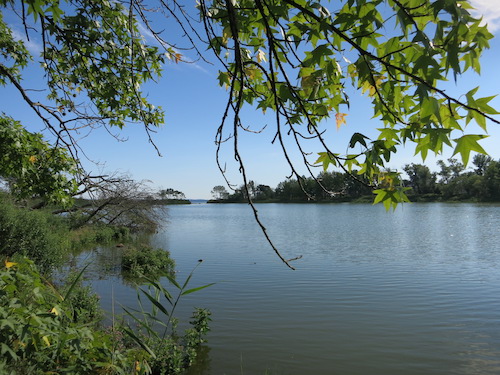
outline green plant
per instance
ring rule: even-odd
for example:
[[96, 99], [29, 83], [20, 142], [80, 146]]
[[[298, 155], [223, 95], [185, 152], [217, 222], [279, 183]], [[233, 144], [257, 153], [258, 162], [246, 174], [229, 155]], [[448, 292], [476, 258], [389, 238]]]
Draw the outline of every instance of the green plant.
[[[108, 244], [117, 241], [129, 241], [131, 237], [129, 228], [118, 226], [99, 224], [94, 224], [80, 227], [70, 230], [70, 235], [72, 247], [77, 250], [83, 247], [87, 247], [98, 244]], [[70, 218], [70, 223], [73, 221]]]
[[[196, 357], [196, 348], [205, 341], [205, 335], [209, 332], [210, 310], [196, 308], [189, 323], [191, 327], [187, 329], [181, 337], [177, 332], [177, 321], [174, 314], [181, 297], [202, 290], [214, 284], [212, 283], [198, 287], [187, 289], [188, 285], [197, 266], [196, 266], [186, 279], [182, 286], [171, 275], [165, 275], [170, 284], [178, 291], [175, 297], [160, 283], [149, 278], [148, 289], [138, 288], [138, 294], [139, 310], [124, 308], [125, 312], [136, 324], [139, 331], [137, 335], [129, 325], [123, 329], [138, 345], [152, 355], [149, 362], [153, 374], [179, 374], [184, 369], [190, 366]], [[145, 308], [143, 300], [143, 295], [151, 305], [151, 310]]]
[[1, 373], [16, 374], [45, 374], [49, 373], [86, 374], [97, 373], [120, 374], [144, 374], [150, 371], [147, 361], [149, 356], [146, 352], [135, 349], [129, 350], [119, 350], [111, 333], [92, 328], [90, 324], [83, 324], [75, 319], [74, 314], [75, 308], [70, 297], [73, 291], [77, 289], [77, 283], [83, 270], [68, 287], [64, 295], [42, 278], [33, 262], [23, 257], [17, 257], [15, 262], [5, 260], [5, 266], [0, 268], [0, 346], [1, 350], [0, 367]]
[[170, 256], [169, 251], [159, 248], [155, 249], [148, 245], [140, 244], [138, 248], [131, 246], [124, 251], [121, 263], [122, 271], [127, 279], [137, 279], [142, 280], [145, 275], [150, 279], [157, 279], [168, 274], [172, 274], [175, 264], [174, 260]]
[[60, 290], [65, 294], [68, 294], [67, 301], [71, 308], [71, 320], [76, 323], [87, 324], [97, 326], [100, 322], [103, 316], [103, 312], [101, 309], [99, 296], [94, 292], [90, 286], [84, 286], [82, 282], [81, 273], [70, 272], [66, 277]]
[[207, 341], [205, 337], [210, 330], [209, 323], [211, 320], [211, 313], [208, 309], [196, 307], [189, 322], [191, 326], [191, 328], [186, 329], [184, 337], [186, 350], [185, 363], [191, 365], [195, 358], [196, 358], [198, 346]]
[[65, 249], [68, 245], [67, 232], [67, 228], [62, 219], [45, 212], [37, 211], [32, 211], [16, 207], [13, 203], [4, 198], [0, 198], [0, 255], [11, 257], [15, 254], [23, 255], [32, 259], [43, 273], [47, 273], [51, 271], [53, 267], [60, 265], [62, 262]]
[[[10, 192], [19, 199], [30, 198], [42, 198], [49, 203], [56, 203], [66, 207], [72, 205], [72, 197], [77, 189], [76, 177], [79, 170], [77, 163], [65, 147], [54, 147], [44, 139], [42, 134], [30, 132], [18, 121], [1, 113], [0, 118], [0, 176], [8, 181]], [[3, 33], [7, 31], [3, 27], [2, 17], [0, 14], [0, 29]], [[2, 34], [2, 50], [5, 51], [5, 40]]]

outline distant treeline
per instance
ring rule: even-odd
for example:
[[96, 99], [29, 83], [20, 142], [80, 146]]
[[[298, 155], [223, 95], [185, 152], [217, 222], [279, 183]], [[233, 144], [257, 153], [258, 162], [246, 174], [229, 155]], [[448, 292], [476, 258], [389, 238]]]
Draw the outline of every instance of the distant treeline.
[[[453, 158], [446, 161], [438, 161], [439, 172], [433, 172], [425, 165], [412, 163], [402, 167], [408, 177], [404, 182], [405, 186], [411, 188], [407, 193], [411, 201], [476, 201], [485, 202], [500, 201], [500, 161], [495, 161], [490, 157], [478, 154], [473, 158], [473, 168], [466, 169], [464, 165]], [[258, 184], [253, 181], [248, 182], [248, 191], [253, 201], [258, 202], [333, 202], [356, 201], [369, 201], [373, 200], [372, 188], [363, 180], [357, 181], [351, 176], [345, 173], [325, 171], [317, 175], [316, 180], [312, 177], [302, 178], [300, 183], [295, 179], [287, 179], [279, 183], [274, 189], [267, 185]], [[234, 203], [247, 201], [247, 192], [243, 185], [230, 194], [223, 185], [214, 187], [211, 193], [214, 199], [208, 202], [217, 203]]]

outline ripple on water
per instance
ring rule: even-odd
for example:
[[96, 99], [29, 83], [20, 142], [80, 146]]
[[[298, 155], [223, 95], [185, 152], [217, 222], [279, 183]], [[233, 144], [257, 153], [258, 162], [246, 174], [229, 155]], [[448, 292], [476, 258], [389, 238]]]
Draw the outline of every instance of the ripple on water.
[[[296, 264], [298, 271], [290, 271], [275, 257], [259, 231], [246, 205], [208, 205], [173, 207], [169, 210], [169, 226], [155, 238], [157, 243], [170, 250], [177, 263], [179, 279], [185, 277], [200, 258], [204, 260], [192, 280], [193, 286], [216, 281], [215, 286], [187, 297], [178, 311], [186, 316], [193, 305], [210, 307], [213, 314], [212, 330], [209, 340], [209, 355], [203, 368], [194, 367], [189, 374], [263, 374], [268, 368], [272, 374], [334, 374], [365, 375], [500, 374], [500, 250], [500, 206], [465, 204], [411, 204], [388, 214], [382, 207], [359, 204], [317, 205], [258, 205], [259, 213], [276, 245], [286, 256], [304, 255]], [[135, 294], [120, 293], [120, 297], [134, 301]]]

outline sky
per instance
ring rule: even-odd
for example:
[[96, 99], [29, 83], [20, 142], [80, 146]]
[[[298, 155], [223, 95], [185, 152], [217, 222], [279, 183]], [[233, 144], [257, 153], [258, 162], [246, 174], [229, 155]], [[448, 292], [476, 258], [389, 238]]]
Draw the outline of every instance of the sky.
[[[156, 84], [150, 84], [145, 87], [151, 102], [165, 110], [166, 118], [165, 124], [152, 136], [162, 156], [158, 155], [141, 126], [129, 126], [118, 134], [125, 142], [118, 141], [106, 132], [97, 130], [79, 142], [89, 159], [83, 161], [88, 170], [101, 173], [117, 172], [128, 174], [137, 180], [149, 180], [152, 189], [171, 188], [181, 191], [190, 199], [210, 199], [213, 186], [226, 184], [217, 166], [215, 158], [216, 146], [214, 141], [217, 128], [220, 123], [228, 93], [217, 85], [217, 67], [199, 61], [192, 63], [166, 64], [161, 80]], [[260, 134], [245, 133], [241, 141], [241, 150], [249, 179], [274, 187], [290, 175], [290, 169], [278, 145], [270, 144], [275, 133], [270, 116], [264, 116], [259, 111], [249, 110], [244, 115], [254, 130], [258, 130], [269, 124]], [[467, 74], [459, 78], [458, 83], [448, 82], [444, 87], [449, 94], [459, 96], [480, 85], [479, 96], [488, 96], [500, 94], [500, 76], [498, 72], [500, 57], [500, 0], [472, 0], [474, 4], [496, 37], [491, 42], [491, 48], [482, 56], [482, 75]], [[371, 119], [372, 108], [368, 99], [358, 96], [351, 99], [351, 107], [346, 118], [347, 123], [337, 131], [334, 117], [327, 126], [326, 139], [333, 149], [344, 151], [349, 140], [354, 132], [361, 132], [369, 136], [376, 135], [375, 129], [381, 126], [376, 119]], [[0, 110], [27, 124], [29, 129], [40, 125], [27, 108], [23, 106], [21, 96], [10, 87], [0, 87]], [[225, 143], [220, 158], [225, 163], [228, 180], [235, 185], [241, 185], [242, 181], [238, 166], [235, 162], [231, 143]], [[495, 159], [500, 159], [500, 125], [489, 123], [489, 137], [481, 143], [488, 153]], [[401, 149], [387, 166], [399, 169], [407, 163], [422, 163], [421, 158], [413, 156], [413, 149]], [[428, 157], [424, 163], [436, 171], [435, 161], [451, 157], [452, 149], [437, 157]], [[40, 82], [28, 75], [24, 80], [36, 87]], [[35, 54], [40, 47], [32, 40], [28, 46]], [[313, 153], [321, 151], [317, 145], [311, 144], [308, 150]], [[496, 108], [500, 108], [500, 99], [496, 98], [490, 103]], [[302, 173], [306, 174], [305, 168], [298, 168]], [[295, 154], [296, 165], [301, 163]]]

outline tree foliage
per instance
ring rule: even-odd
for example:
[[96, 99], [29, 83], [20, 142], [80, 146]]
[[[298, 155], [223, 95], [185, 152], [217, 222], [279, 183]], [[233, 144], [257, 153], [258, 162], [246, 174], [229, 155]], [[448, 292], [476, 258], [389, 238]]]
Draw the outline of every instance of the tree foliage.
[[[451, 158], [445, 161], [439, 159], [438, 164], [442, 171], [432, 172], [427, 165], [413, 163], [403, 166], [406, 176], [403, 181], [407, 194], [411, 201], [457, 201], [496, 202], [500, 201], [500, 185], [499, 162], [489, 157], [484, 158], [478, 154], [473, 159], [476, 169], [466, 168], [455, 159]], [[336, 171], [323, 171], [314, 177], [302, 176], [301, 183], [291, 177], [279, 182], [274, 189], [266, 185], [257, 184], [257, 193], [251, 199], [257, 203], [269, 203], [273, 202], [290, 203], [317, 202], [321, 203], [336, 202], [369, 202], [372, 195], [372, 189], [368, 186], [354, 182], [349, 174]], [[245, 203], [248, 199], [244, 194], [244, 186], [237, 187], [233, 194], [227, 194], [226, 198], [219, 198], [216, 203]], [[320, 181], [322, 186], [315, 182]], [[262, 189], [266, 193], [261, 193]]]
[[[238, 143], [238, 132], [246, 129], [241, 114], [243, 105], [249, 105], [276, 113], [276, 139], [287, 156], [289, 148], [283, 140], [285, 134], [290, 132], [309, 167], [303, 144], [307, 139], [316, 138], [324, 149], [315, 162], [326, 168], [337, 165], [347, 173], [358, 167], [358, 174], [365, 175], [372, 186], [382, 188], [381, 193], [396, 203], [404, 200], [404, 194], [393, 194], [397, 190], [403, 192], [398, 174], [386, 171], [385, 166], [400, 146], [414, 143], [415, 152], [425, 159], [429, 152], [440, 154], [445, 145], [454, 147], [454, 154], [460, 154], [465, 165], [472, 151], [485, 153], [479, 143], [485, 134], [467, 134], [466, 127], [472, 120], [486, 131], [487, 119], [499, 123], [491, 115], [499, 113], [488, 104], [493, 97], [477, 98], [478, 87], [465, 94], [465, 99], [455, 99], [439, 88], [439, 84], [468, 70], [480, 71], [479, 57], [492, 36], [469, 12], [472, 6], [466, 1], [350, 0], [335, 4], [329, 2], [256, 0], [235, 2], [227, 1], [200, 2], [209, 33], [211, 46], [226, 68], [219, 73], [219, 82], [229, 88], [230, 96], [219, 134], [221, 142], [224, 126], [231, 129], [236, 147]], [[334, 117], [337, 127], [346, 122], [346, 113], [349, 109], [349, 96], [355, 89], [371, 99], [374, 116], [382, 123], [377, 139], [355, 132], [349, 144], [347, 153], [331, 149], [323, 138], [322, 127], [328, 118]], [[300, 178], [295, 166], [290, 162], [292, 173]], [[231, 111], [234, 119], [230, 125], [226, 117]]]
[[437, 162], [441, 168], [439, 175], [442, 177], [437, 186], [443, 199], [450, 200], [496, 201], [500, 200], [500, 186], [499, 161], [496, 161], [489, 157], [484, 157], [478, 154], [474, 157], [473, 162], [476, 167], [473, 171], [467, 171], [464, 166], [455, 159], [450, 158], [445, 162], [441, 160]]
[[[148, 133], [164, 121], [163, 110], [152, 105], [141, 91], [141, 87], [146, 81], [153, 80], [160, 75], [165, 56], [157, 47], [146, 45], [140, 35], [137, 21], [120, 2], [76, 0], [67, 1], [43, 0], [17, 2], [2, 0], [0, 4], [0, 86], [10, 85], [14, 87], [41, 122], [54, 141], [51, 153], [55, 160], [40, 160], [40, 152], [47, 154], [47, 146], [37, 154], [25, 149], [40, 148], [42, 143], [40, 135], [30, 135], [21, 129], [19, 124], [5, 114], [0, 115], [4, 135], [9, 124], [12, 130], [9, 138], [0, 138], [2, 150], [8, 146], [11, 150], [8, 160], [2, 160], [7, 171], [2, 171], [2, 177], [10, 177], [19, 165], [23, 165], [21, 174], [26, 175], [25, 170], [30, 161], [36, 167], [44, 164], [45, 174], [33, 180], [16, 178], [16, 189], [22, 195], [31, 195], [33, 189], [38, 189], [37, 194], [45, 193], [52, 201], [61, 198], [59, 203], [65, 203], [69, 193], [75, 192], [75, 185], [93, 185], [92, 176], [86, 175], [81, 167], [81, 153], [77, 140], [96, 127], [122, 127], [128, 123], [140, 123]], [[42, 44], [41, 55], [35, 57], [40, 64], [44, 83], [43, 94], [26, 88], [23, 81], [25, 69], [34, 58], [27, 49], [24, 42], [15, 38], [11, 26], [5, 23], [2, 14], [8, 10], [14, 12], [23, 26], [26, 39], [34, 38]], [[11, 142], [16, 135], [18, 150], [13, 150]], [[76, 174], [70, 159], [79, 167], [81, 173]], [[33, 66], [31, 73], [38, 71]], [[26, 152], [31, 153], [26, 160]], [[68, 187], [70, 179], [73, 186]], [[60, 177], [65, 173], [67, 178]]]
[[158, 191], [158, 195], [160, 199], [175, 200], [180, 200], [185, 199], [185, 195], [183, 192], [176, 190], [172, 188], [169, 188], [165, 189], [161, 189]]
[[41, 134], [29, 132], [18, 122], [9, 117], [0, 117], [0, 177], [8, 184], [10, 192], [18, 198], [34, 198], [45, 197], [49, 202], [61, 204], [67, 207], [71, 202], [71, 197], [77, 190], [77, 185], [74, 178], [78, 175], [78, 168], [75, 161], [64, 148], [54, 147], [44, 140]]
[[[200, 1], [200, 7], [212, 50], [216, 53], [224, 67], [219, 73], [219, 83], [229, 89], [229, 98], [218, 132], [219, 144], [227, 140], [226, 133], [230, 132], [234, 143], [235, 157], [239, 161], [246, 187], [247, 180], [243, 161], [238, 149], [241, 132], [249, 128], [242, 115], [244, 106], [251, 106], [275, 113], [275, 141], [280, 144], [293, 173], [301, 184], [301, 175], [289, 156], [289, 145], [283, 138], [290, 133], [312, 177], [311, 166], [314, 162], [326, 168], [336, 166], [358, 178], [352, 172], [355, 167], [374, 189], [376, 203], [381, 202], [388, 208], [408, 200], [399, 173], [386, 170], [385, 166], [400, 146], [414, 144], [415, 152], [425, 159], [429, 152], [440, 154], [445, 146], [454, 147], [453, 155], [459, 154], [466, 165], [471, 151], [485, 153], [479, 142], [485, 134], [470, 134], [466, 128], [472, 120], [485, 132], [488, 120], [498, 123], [492, 116], [499, 113], [488, 104], [493, 97], [477, 97], [478, 88], [471, 90], [462, 98], [454, 98], [439, 86], [453, 76], [455, 80], [468, 69], [480, 73], [479, 58], [492, 36], [469, 12], [471, 7], [467, 1], [427, 0], [350, 0], [338, 2], [295, 0]], [[381, 123], [378, 137], [371, 139], [366, 134], [354, 133], [346, 151], [333, 150], [323, 136], [324, 125], [329, 118], [334, 118], [337, 128], [345, 123], [352, 91], [359, 91], [371, 100], [374, 115]], [[309, 159], [304, 143], [313, 138], [321, 145], [316, 162]]]
[[217, 185], [212, 189], [211, 193], [214, 199], [219, 200], [227, 199], [229, 196], [229, 194], [225, 187], [221, 185]]
[[409, 183], [411, 187], [412, 187], [416, 194], [425, 194], [434, 193], [436, 188], [436, 173], [432, 173], [428, 167], [424, 165], [412, 163], [404, 166], [403, 169], [409, 177]]

